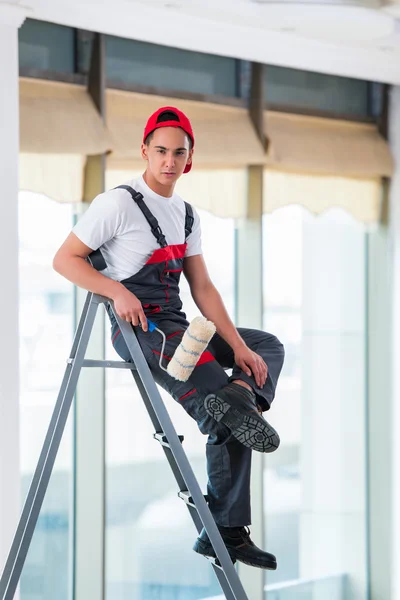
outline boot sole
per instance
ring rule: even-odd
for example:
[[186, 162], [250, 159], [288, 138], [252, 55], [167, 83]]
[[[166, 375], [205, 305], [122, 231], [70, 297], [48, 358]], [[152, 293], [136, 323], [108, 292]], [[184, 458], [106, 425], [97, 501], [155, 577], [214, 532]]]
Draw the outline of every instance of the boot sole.
[[[198, 538], [193, 546], [193, 550], [197, 553], [206, 558], [212, 558], [216, 559], [216, 565], [221, 566], [215, 552], [211, 544], [204, 542]], [[231, 554], [227, 548], [229, 554], [234, 565], [236, 560]]]
[[[238, 551], [233, 548], [226, 546], [228, 552], [234, 565], [236, 561], [238, 561], [247, 565], [268, 570], [277, 570], [277, 561], [265, 561], [253, 559], [243, 555], [240, 551]], [[216, 559], [216, 564], [220, 564], [219, 563], [212, 545], [197, 539], [193, 547], [193, 550], [206, 558], [212, 558]]]
[[219, 398], [214, 394], [209, 394], [204, 401], [204, 406], [208, 414], [218, 422], [227, 426], [231, 431], [233, 436], [241, 443], [245, 446], [253, 450], [264, 453], [269, 453], [273, 452], [279, 447], [280, 439], [276, 431], [263, 418], [258, 416], [253, 410], [251, 414], [244, 414], [232, 406], [227, 402]]

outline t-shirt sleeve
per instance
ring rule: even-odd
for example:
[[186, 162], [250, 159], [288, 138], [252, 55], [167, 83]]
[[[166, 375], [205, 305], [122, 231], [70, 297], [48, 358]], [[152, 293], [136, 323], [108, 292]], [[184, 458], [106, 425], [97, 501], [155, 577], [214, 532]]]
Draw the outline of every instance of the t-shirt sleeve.
[[121, 223], [121, 211], [118, 200], [118, 195], [114, 191], [101, 193], [93, 200], [89, 207], [73, 228], [72, 231], [83, 243], [93, 250], [96, 250], [118, 234]]
[[187, 257], [202, 254], [201, 229], [200, 218], [196, 210], [192, 206], [194, 220], [192, 230], [190, 234], [187, 239], [187, 247], [185, 257]]

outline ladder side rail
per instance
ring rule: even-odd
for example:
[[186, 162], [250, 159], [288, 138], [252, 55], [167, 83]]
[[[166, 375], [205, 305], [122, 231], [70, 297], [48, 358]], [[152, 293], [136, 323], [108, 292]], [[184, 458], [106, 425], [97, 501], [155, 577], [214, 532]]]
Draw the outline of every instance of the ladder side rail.
[[[172, 471], [180, 492], [183, 492], [187, 490], [186, 484], [181, 472], [180, 468], [171, 452], [170, 448], [162, 446], [166, 458]], [[162, 433], [161, 426], [155, 413], [150, 400], [145, 389], [138, 373], [133, 371], [132, 374], [134, 378], [147, 409], [152, 411], [154, 413], [154, 417], [152, 420], [153, 424], [158, 430], [158, 432]], [[203, 525], [197, 511], [194, 507], [187, 505], [190, 513], [195, 523], [198, 533], [202, 530]]]
[[0, 582], [0, 600], [12, 600], [14, 596], [31, 542], [49, 482], [72, 402], [99, 303], [92, 293], [88, 293], [77, 330], [74, 339], [70, 356], [73, 361], [68, 361], [58, 396], [38, 462], [23, 508], [17, 529], [5, 566]]
[[[131, 372], [142, 398], [156, 433], [164, 433], [164, 431], [147, 392], [135, 364], [135, 368], [131, 370]], [[171, 452], [170, 448], [163, 447], [164, 452], [179, 488], [179, 491], [184, 491], [187, 489], [186, 484], [179, 467], [174, 457]], [[115, 312], [111, 304], [109, 304], [118, 322], [120, 318]], [[136, 337], [132, 328], [132, 334]]]
[[204, 497], [175, 429], [152, 376], [150, 369], [140, 347], [139, 343], [130, 323], [120, 318], [114, 310], [111, 301], [110, 303], [125, 341], [156, 415], [168, 440], [171, 451], [180, 469], [187, 488], [192, 496], [198, 512], [223, 570], [234, 595], [235, 600], [248, 600], [248, 599], [234, 566]]
[[[159, 420], [155, 412], [151, 401], [148, 395], [135, 365], [132, 363], [131, 373], [135, 381], [137, 387], [140, 393], [151, 421], [156, 433], [164, 433]], [[165, 456], [168, 462], [180, 492], [186, 491], [187, 486], [175, 458], [168, 447], [162, 446]], [[210, 563], [216, 575], [227, 600], [237, 600], [234, 595], [223, 571], [216, 564]], [[186, 504], [187, 508], [197, 530], [199, 534], [204, 527], [196, 507]], [[133, 329], [131, 334], [135, 335]]]
[[[161, 426], [155, 413], [149, 398], [137, 371], [132, 371], [132, 375], [142, 397], [150, 416], [155, 429], [161, 433]], [[186, 484], [183, 478], [180, 468], [171, 452], [169, 448], [163, 446], [163, 451], [171, 469], [180, 491], [186, 491]], [[231, 587], [227, 581], [225, 574], [221, 569], [213, 563], [211, 563], [214, 572], [225, 595], [226, 600], [236, 600], [236, 596], [233, 593]], [[203, 527], [202, 521], [196, 508], [186, 503], [187, 508], [196, 528], [197, 532], [200, 533]]]

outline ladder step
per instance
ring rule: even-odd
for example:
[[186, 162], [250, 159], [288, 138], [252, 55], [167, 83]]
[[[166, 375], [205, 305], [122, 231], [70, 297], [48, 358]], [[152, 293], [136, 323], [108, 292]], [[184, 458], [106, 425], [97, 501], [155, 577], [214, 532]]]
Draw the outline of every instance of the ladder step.
[[[170, 446], [167, 438], [165, 434], [163, 433], [156, 433], [152, 436], [158, 441], [159, 441], [162, 446], [170, 448]], [[184, 436], [182, 435], [178, 435], [178, 437], [181, 443], [182, 444], [184, 440]]]
[[[178, 492], [178, 497], [180, 497], [186, 504], [195, 508], [196, 508], [195, 504], [191, 495], [190, 496], [190, 492], [185, 490], [186, 491], [182, 491]], [[209, 499], [208, 495], [204, 495], [204, 499], [208, 504]]]
[[[205, 556], [204, 558], [210, 562], [216, 567], [222, 570], [223, 572], [223, 568], [219, 561], [217, 557], [213, 557]], [[233, 564], [237, 563], [236, 562], [236, 559], [233, 559], [231, 558]]]
[[[111, 368], [115, 368], [133, 370], [137, 370], [135, 365], [131, 362], [106, 360], [102, 360], [84, 359], [82, 363], [82, 367], [92, 367]], [[68, 365], [73, 366], [75, 362], [75, 358], [68, 358], [66, 362]]]
[[219, 558], [209, 557], [206, 556], [205, 558], [214, 565], [214, 566], [222, 571], [223, 571], [223, 569], [218, 559]]

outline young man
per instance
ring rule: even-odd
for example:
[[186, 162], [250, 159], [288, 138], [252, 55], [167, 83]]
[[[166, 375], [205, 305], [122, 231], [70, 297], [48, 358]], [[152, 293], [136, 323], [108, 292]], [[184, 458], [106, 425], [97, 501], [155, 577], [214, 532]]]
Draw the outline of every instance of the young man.
[[[111, 299], [118, 315], [132, 324], [156, 382], [169, 392], [197, 422], [201, 432], [209, 436], [206, 447], [209, 506], [232, 558], [260, 568], [276, 569], [276, 557], [254, 546], [247, 527], [250, 523], [250, 485], [251, 451], [272, 452], [279, 446], [279, 436], [262, 416], [262, 412], [268, 410], [273, 399], [284, 356], [283, 346], [275, 336], [260, 331], [240, 328], [236, 329], [228, 315], [221, 297], [211, 281], [202, 255], [200, 225], [198, 214], [173, 191], [180, 176], [191, 170], [194, 150], [194, 136], [189, 119], [175, 107], [163, 107], [150, 117], [145, 127], [141, 152], [147, 164], [143, 176], [123, 186], [98, 195], [57, 252], [53, 263], [55, 270], [78, 286]], [[215, 324], [217, 331], [186, 384], [175, 380], [159, 367], [162, 337], [156, 332], [148, 332], [147, 315], [167, 335], [164, 362], [168, 361], [179, 344], [188, 325], [179, 296], [179, 278], [182, 271], [189, 282], [191, 293], [201, 313]], [[111, 316], [113, 346], [123, 359], [129, 361], [130, 356], [115, 319]], [[206, 556], [216, 556], [204, 530], [194, 544], [194, 551]], [[99, 248], [107, 267], [101, 272], [94, 269], [86, 258]], [[233, 369], [230, 378], [225, 371], [226, 367]]]

